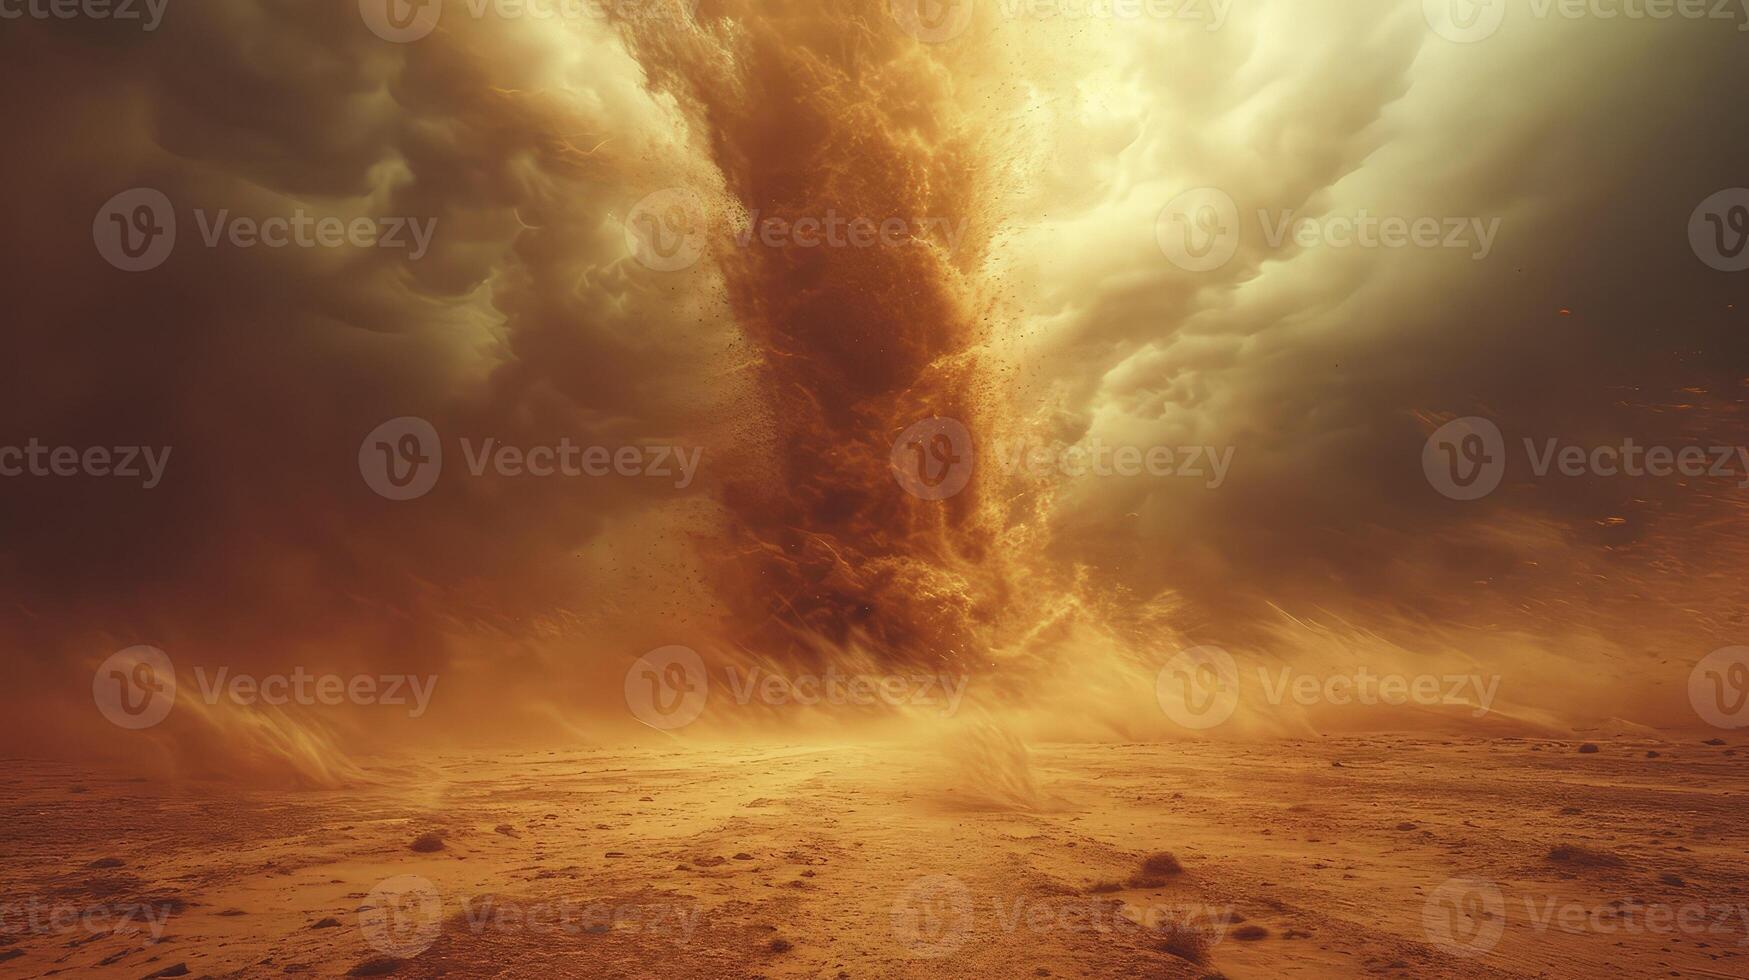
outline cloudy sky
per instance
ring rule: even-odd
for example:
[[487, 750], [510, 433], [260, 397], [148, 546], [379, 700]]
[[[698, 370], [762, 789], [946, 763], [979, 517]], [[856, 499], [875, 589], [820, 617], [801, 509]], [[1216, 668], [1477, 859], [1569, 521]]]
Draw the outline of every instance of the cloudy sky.
[[[1749, 87], [1749, 16], [1657, 19], [1463, 0], [1279, 0], [1138, 4], [1133, 19], [1077, 3], [741, 0], [521, 6], [172, 0], [133, 19], [35, 16], [0, 21], [0, 63], [15, 140], [0, 165], [11, 194], [2, 446], [44, 449], [0, 481], [0, 636], [16, 669], [0, 740], [19, 754], [140, 755], [178, 771], [344, 775], [354, 754], [426, 741], [496, 737], [601, 739], [631, 727], [621, 688], [628, 663], [657, 646], [687, 644], [714, 662], [963, 673], [980, 705], [1035, 736], [1169, 736], [1152, 678], [1182, 648], [1213, 644], [1249, 667], [1490, 673], [1501, 679], [1490, 727], [1545, 730], [1694, 725], [1687, 682], [1702, 656], [1749, 640], [1743, 583], [1748, 377], [1741, 247], [1749, 141], [1732, 98]], [[438, 676], [430, 712], [241, 708], [199, 699], [201, 677], [292, 672]], [[168, 653], [181, 686], [176, 716], [141, 739], [92, 711], [92, 672], [109, 654], [143, 643]], [[1730, 472], [1698, 476], [1536, 472], [1546, 448], [1618, 446], [1727, 448]], [[891, 460], [912, 425], [939, 416], [962, 427], [975, 464], [942, 500], [894, 477]], [[1466, 417], [1498, 428], [1499, 487], [1473, 501], [1442, 492], [1429, 437]], [[1469, 724], [1470, 712], [1351, 714], [1325, 708], [1251, 718], [1238, 733]], [[160, 473], [55, 475], [53, 448], [153, 448]], [[412, 490], [370, 476], [412, 433], [441, 447], [441, 468]], [[1081, 472], [1102, 447], [1172, 460], [1173, 473]], [[570, 445], [616, 460], [597, 474], [530, 474]]]

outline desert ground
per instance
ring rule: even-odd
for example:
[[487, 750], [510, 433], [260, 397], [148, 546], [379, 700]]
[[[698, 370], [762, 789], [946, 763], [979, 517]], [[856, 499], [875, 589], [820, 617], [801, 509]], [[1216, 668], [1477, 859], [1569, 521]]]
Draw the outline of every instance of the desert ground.
[[180, 785], [12, 759], [0, 833], [0, 876], [6, 881], [0, 972], [6, 976], [787, 977], [1749, 977], [1749, 826], [1743, 753], [1717, 740], [1546, 741], [1373, 737], [1249, 745], [1206, 743], [1030, 746], [991, 737], [966, 746], [686, 744], [659, 748], [558, 750], [375, 765], [369, 786], [285, 793]]

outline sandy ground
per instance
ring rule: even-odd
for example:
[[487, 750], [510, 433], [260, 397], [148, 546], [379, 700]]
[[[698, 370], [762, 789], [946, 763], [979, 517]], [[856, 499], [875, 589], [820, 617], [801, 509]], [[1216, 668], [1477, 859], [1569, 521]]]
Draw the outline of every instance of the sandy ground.
[[11, 760], [0, 828], [0, 975], [173, 976], [981, 977], [1448, 977], [1749, 976], [1749, 781], [1733, 745], [1616, 740], [1583, 754], [1575, 742], [1369, 738], [1250, 746], [1194, 744], [1032, 747], [1029, 761], [1002, 747], [782, 746], [563, 751], [374, 768], [371, 788], [290, 794], [162, 784]]

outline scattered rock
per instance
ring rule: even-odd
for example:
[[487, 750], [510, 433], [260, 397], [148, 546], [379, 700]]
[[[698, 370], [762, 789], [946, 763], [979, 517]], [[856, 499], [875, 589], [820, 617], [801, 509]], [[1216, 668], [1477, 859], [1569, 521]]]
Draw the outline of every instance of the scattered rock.
[[515, 828], [508, 824], [501, 824], [494, 827], [494, 832], [501, 835], [514, 838], [519, 836]]
[[1142, 872], [1148, 875], [1163, 876], [1177, 875], [1183, 871], [1183, 867], [1173, 854], [1166, 852], [1158, 852], [1145, 859], [1142, 865]]
[[314, 929], [338, 928], [341, 924], [337, 918], [332, 917], [324, 917], [309, 928]]
[[1255, 941], [1267, 938], [1270, 934], [1266, 927], [1254, 924], [1248, 924], [1233, 930], [1230, 934], [1231, 938], [1241, 941]]
[[1728, 743], [1723, 739], [1717, 737], [1706, 740], [1703, 744], [1710, 746], [1722, 746]]
[[726, 859], [720, 856], [713, 856], [694, 858], [693, 864], [700, 867], [715, 867], [726, 863]]
[[1675, 887], [1686, 887], [1686, 881], [1678, 875], [1666, 872], [1659, 875], [1658, 879], [1661, 883]]
[[428, 832], [414, 839], [409, 846], [412, 851], [423, 853], [436, 852], [445, 849], [445, 844], [441, 834], [434, 832]]
[[1593, 743], [1585, 743], [1580, 745], [1577, 751], [1581, 754], [1594, 754], [1600, 751], [1599, 747]]
[[768, 947], [769, 951], [779, 954], [789, 952], [794, 948], [792, 943], [782, 938], [778, 938], [771, 941]]
[[1415, 823], [1405, 821], [1397, 824], [1395, 829], [1399, 831], [1413, 831], [1419, 828]]
[[1157, 950], [1177, 957], [1191, 963], [1201, 965], [1207, 962], [1212, 944], [1206, 931], [1185, 923], [1168, 920], [1156, 928], [1156, 939], [1154, 945]]
[[1620, 867], [1625, 863], [1617, 856], [1601, 850], [1574, 844], [1561, 844], [1552, 849], [1547, 856], [1547, 860], [1584, 867]]
[[393, 958], [381, 957], [365, 961], [355, 966], [348, 972], [346, 976], [363, 977], [385, 976], [396, 972], [404, 961]]
[[125, 865], [121, 859], [114, 857], [106, 857], [89, 862], [85, 867], [89, 869], [110, 869], [124, 867]]
[[751, 854], [744, 852], [739, 852], [732, 856], [734, 860], [741, 861], [749, 861], [754, 859]]
[[185, 963], [178, 963], [146, 975], [142, 980], [157, 980], [161, 978], [179, 977], [188, 975], [190, 971]]

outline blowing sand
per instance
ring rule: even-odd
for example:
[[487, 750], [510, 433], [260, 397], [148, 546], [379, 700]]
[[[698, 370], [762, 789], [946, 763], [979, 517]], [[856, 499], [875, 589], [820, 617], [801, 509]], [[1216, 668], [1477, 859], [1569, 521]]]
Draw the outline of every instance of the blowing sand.
[[1250, 746], [1208, 744], [1048, 746], [970, 754], [887, 746], [783, 746], [561, 751], [375, 766], [368, 788], [296, 793], [165, 786], [109, 774], [19, 762], [0, 825], [0, 876], [6, 881], [0, 976], [149, 976], [930, 977], [1548, 977], [1749, 975], [1749, 822], [1742, 818], [1749, 783], [1729, 747], [1649, 740], [1603, 742], [1595, 754], [1546, 740], [1410, 740], [1371, 738]]

